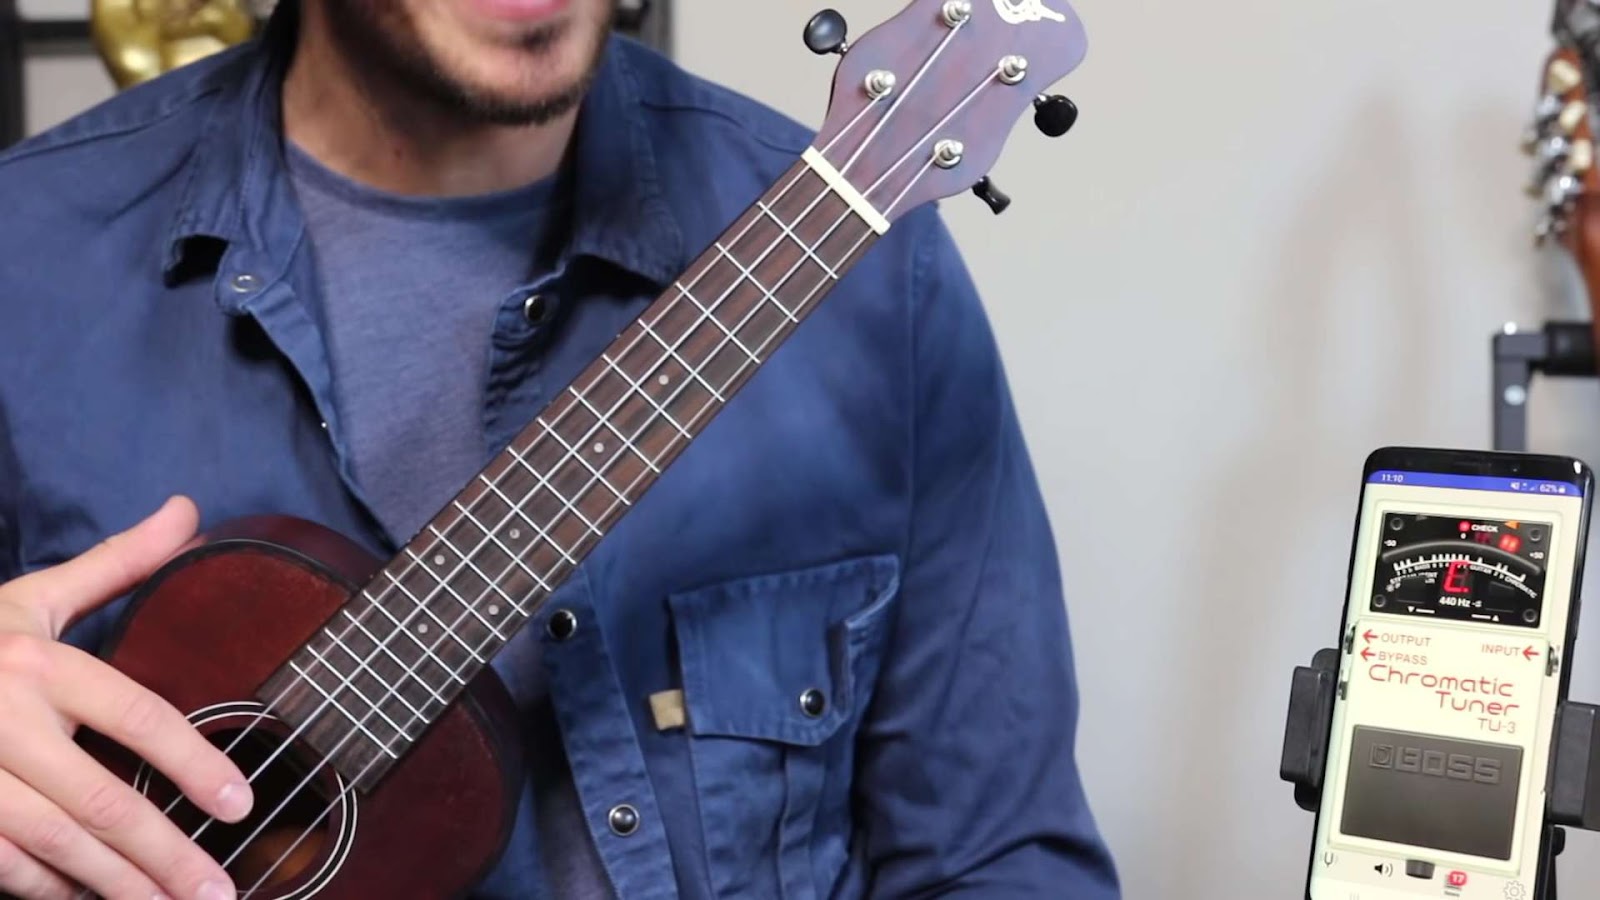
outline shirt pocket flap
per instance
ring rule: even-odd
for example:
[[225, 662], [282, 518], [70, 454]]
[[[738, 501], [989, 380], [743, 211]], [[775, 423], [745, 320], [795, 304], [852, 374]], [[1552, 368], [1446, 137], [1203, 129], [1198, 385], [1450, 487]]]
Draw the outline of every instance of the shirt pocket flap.
[[819, 745], [852, 715], [855, 698], [855, 653], [874, 641], [898, 588], [899, 568], [895, 556], [871, 556], [788, 572], [750, 577], [669, 596], [677, 636], [689, 728], [694, 734], [765, 740], [805, 746]]

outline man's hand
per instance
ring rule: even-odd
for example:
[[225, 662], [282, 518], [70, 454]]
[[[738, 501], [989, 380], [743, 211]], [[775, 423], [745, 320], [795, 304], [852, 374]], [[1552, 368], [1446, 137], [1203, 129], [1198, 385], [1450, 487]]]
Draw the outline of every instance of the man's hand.
[[253, 797], [241, 771], [193, 728], [177, 709], [98, 659], [57, 640], [71, 621], [137, 586], [195, 535], [199, 516], [190, 500], [175, 497], [148, 519], [63, 564], [0, 585], [0, 892], [34, 900], [74, 897], [79, 884], [110, 900], [148, 900], [159, 897], [204, 900], [235, 897], [235, 889], [223, 870], [150, 802], [87, 755], [72, 739], [77, 726], [86, 726], [127, 747], [168, 777], [198, 808], [228, 823], [247, 816]]

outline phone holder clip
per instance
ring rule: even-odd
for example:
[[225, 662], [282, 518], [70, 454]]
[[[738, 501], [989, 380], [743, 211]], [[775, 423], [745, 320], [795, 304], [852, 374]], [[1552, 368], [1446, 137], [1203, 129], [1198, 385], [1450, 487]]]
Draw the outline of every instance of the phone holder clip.
[[[1280, 777], [1293, 785], [1296, 805], [1310, 813], [1318, 810], [1327, 763], [1328, 741], [1335, 700], [1341, 688], [1338, 675], [1340, 655], [1338, 649], [1324, 648], [1315, 654], [1311, 665], [1297, 667], [1293, 673], [1280, 767]], [[1552, 833], [1547, 850], [1552, 858], [1561, 853], [1565, 843], [1564, 827], [1600, 832], [1600, 706], [1568, 701], [1558, 708], [1554, 735], [1552, 768], [1550, 773], [1547, 818]], [[1544, 900], [1556, 900], [1554, 867], [1542, 867], [1549, 874], [1546, 891], [1538, 896]]]

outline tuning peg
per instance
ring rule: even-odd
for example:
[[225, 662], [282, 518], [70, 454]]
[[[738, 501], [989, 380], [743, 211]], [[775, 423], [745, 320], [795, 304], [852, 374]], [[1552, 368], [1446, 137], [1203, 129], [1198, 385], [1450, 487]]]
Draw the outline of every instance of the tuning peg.
[[1060, 137], [1072, 128], [1078, 117], [1078, 109], [1070, 99], [1061, 95], [1046, 96], [1040, 95], [1035, 101], [1035, 124], [1048, 137]]
[[1552, 61], [1546, 70], [1546, 89], [1552, 93], [1563, 94], [1578, 86], [1581, 82], [1581, 74], [1575, 65], [1566, 59], [1559, 58]]
[[848, 28], [845, 18], [836, 10], [829, 8], [817, 13], [807, 24], [804, 31], [804, 42], [812, 52], [821, 55], [837, 53], [842, 55], [848, 51], [847, 34]]
[[1545, 201], [1547, 208], [1554, 212], [1559, 212], [1565, 210], [1569, 203], [1582, 194], [1582, 188], [1580, 182], [1571, 175], [1562, 175], [1550, 180], [1545, 187]]
[[1587, 112], [1587, 104], [1581, 100], [1573, 100], [1563, 107], [1557, 118], [1557, 123], [1561, 131], [1568, 135], [1573, 134], [1583, 122]]
[[1519, 146], [1523, 154], [1529, 156], [1533, 156], [1543, 135], [1540, 130], [1534, 127], [1530, 127], [1525, 129], [1521, 137]]
[[1011, 204], [1011, 198], [997, 188], [990, 177], [984, 176], [972, 189], [973, 193], [987, 204], [995, 215], [1003, 214]]
[[1588, 139], [1577, 139], [1572, 142], [1571, 148], [1565, 161], [1565, 167], [1568, 172], [1579, 175], [1587, 172], [1594, 166], [1594, 144]]

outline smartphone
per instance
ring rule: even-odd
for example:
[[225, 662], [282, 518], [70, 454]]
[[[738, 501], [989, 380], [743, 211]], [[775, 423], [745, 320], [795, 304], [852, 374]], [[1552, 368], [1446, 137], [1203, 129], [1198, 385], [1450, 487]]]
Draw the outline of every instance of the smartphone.
[[1542, 867], [1551, 831], [1544, 817], [1556, 712], [1567, 691], [1593, 485], [1591, 469], [1579, 460], [1557, 456], [1393, 447], [1376, 450], [1365, 463], [1341, 626], [1338, 683], [1307, 881], [1306, 900], [1410, 900], [1441, 897], [1465, 900], [1542, 900], [1547, 876]]

